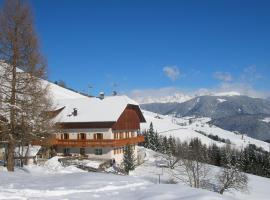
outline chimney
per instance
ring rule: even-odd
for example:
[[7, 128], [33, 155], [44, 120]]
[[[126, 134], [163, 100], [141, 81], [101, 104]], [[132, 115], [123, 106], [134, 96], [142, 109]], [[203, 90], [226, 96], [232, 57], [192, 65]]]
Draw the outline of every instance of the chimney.
[[77, 108], [73, 108], [73, 116], [77, 116], [78, 115], [78, 111]]
[[105, 96], [104, 92], [100, 92], [99, 94], [99, 98], [102, 100], [103, 100]]

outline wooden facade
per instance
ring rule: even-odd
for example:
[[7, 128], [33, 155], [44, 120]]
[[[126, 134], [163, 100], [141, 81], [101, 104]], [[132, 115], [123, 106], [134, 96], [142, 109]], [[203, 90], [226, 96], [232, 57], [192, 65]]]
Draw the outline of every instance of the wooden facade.
[[112, 127], [113, 130], [139, 130], [140, 128], [140, 119], [137, 112], [136, 113], [136, 108], [132, 107], [127, 107], [121, 115], [117, 121]]
[[[137, 137], [121, 139], [103, 139], [99, 140], [91, 139], [55, 139], [50, 141], [52, 146], [71, 147], [118, 147], [125, 146], [130, 144], [131, 145], [143, 142], [144, 140], [144, 136], [137, 136]], [[33, 142], [34, 145], [40, 145], [41, 142], [35, 141], [37, 142]]]

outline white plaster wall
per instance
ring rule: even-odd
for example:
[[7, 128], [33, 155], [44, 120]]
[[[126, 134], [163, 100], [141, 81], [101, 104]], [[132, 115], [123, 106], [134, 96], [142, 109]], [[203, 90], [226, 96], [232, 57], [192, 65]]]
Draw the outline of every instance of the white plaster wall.
[[77, 135], [80, 133], [86, 133], [86, 139], [94, 139], [94, 134], [97, 133], [102, 133], [103, 135], [103, 139], [113, 139], [113, 136], [111, 128], [110, 129], [106, 129], [102, 128], [104, 129], [64, 129], [61, 133], [57, 133], [56, 136], [57, 139], [61, 139], [61, 134], [66, 133], [70, 134], [69, 135], [69, 139], [77, 139]]
[[[113, 153], [111, 148], [101, 148], [102, 150], [102, 155], [95, 155], [95, 149], [100, 149], [98, 148], [85, 148], [85, 153], [88, 158], [106, 159], [112, 159], [112, 153]], [[80, 156], [80, 148], [76, 147], [77, 148], [73, 147], [74, 148], [69, 148], [70, 150], [70, 154], [73, 156]], [[58, 147], [57, 150], [57, 155], [62, 156], [64, 151], [64, 148], [66, 147]]]
[[[115, 160], [117, 165], [120, 165], [123, 161], [123, 153], [117, 154], [114, 155], [114, 153], [112, 150], [113, 157]], [[134, 156], [137, 161], [138, 152], [138, 148], [137, 145], [135, 145]]]
[[[102, 155], [95, 155], [95, 149], [97, 148], [85, 148], [85, 152], [88, 158], [103, 159], [115, 159], [116, 164], [120, 166], [123, 161], [123, 153], [117, 154], [114, 155], [114, 148], [105, 147], [107, 148], [102, 148]], [[76, 148], [78, 147], [74, 148], [69, 148], [70, 150], [70, 154], [73, 156], [80, 156], [80, 148]], [[58, 147], [57, 150], [57, 155], [62, 156], [63, 156], [64, 148], [65, 147]], [[138, 147], [139, 146], [135, 145], [134, 156], [137, 161], [138, 151]]]
[[0, 159], [3, 160], [4, 160], [5, 153], [5, 149], [4, 148], [0, 148]]

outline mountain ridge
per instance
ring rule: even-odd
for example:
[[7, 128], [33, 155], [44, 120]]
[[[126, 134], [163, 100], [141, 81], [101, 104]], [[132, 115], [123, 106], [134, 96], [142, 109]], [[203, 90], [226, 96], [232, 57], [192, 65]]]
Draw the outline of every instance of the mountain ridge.
[[224, 96], [214, 96], [206, 95], [197, 97], [182, 103], [162, 103], [142, 104], [141, 106], [143, 109], [165, 115], [172, 115], [178, 117], [194, 116], [195, 117], [208, 117], [212, 119], [210, 123], [226, 130], [239, 132], [261, 140], [266, 140], [270, 139], [270, 124], [262, 120], [270, 116], [270, 101], [266, 100], [267, 99], [254, 98], [242, 95]]

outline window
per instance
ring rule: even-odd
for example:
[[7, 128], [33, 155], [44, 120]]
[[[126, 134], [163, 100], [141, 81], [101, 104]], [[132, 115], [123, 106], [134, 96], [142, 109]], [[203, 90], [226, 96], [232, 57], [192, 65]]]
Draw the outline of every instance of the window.
[[69, 139], [69, 134], [68, 133], [64, 133], [64, 138], [65, 140]]
[[102, 155], [102, 149], [95, 149], [95, 155]]
[[121, 132], [120, 135], [120, 139], [124, 138], [123, 137], [123, 132]]
[[101, 133], [98, 133], [94, 134], [94, 139], [97, 140], [102, 140], [103, 138], [103, 134]]
[[135, 133], [133, 132], [131, 132], [131, 137], [135, 137]]
[[64, 148], [63, 151], [64, 155], [66, 156], [70, 155], [70, 149], [68, 148]]
[[78, 139], [85, 140], [86, 138], [86, 134], [84, 133], [79, 133], [78, 135]]
[[85, 154], [85, 148], [80, 148], [80, 155], [84, 156]]

